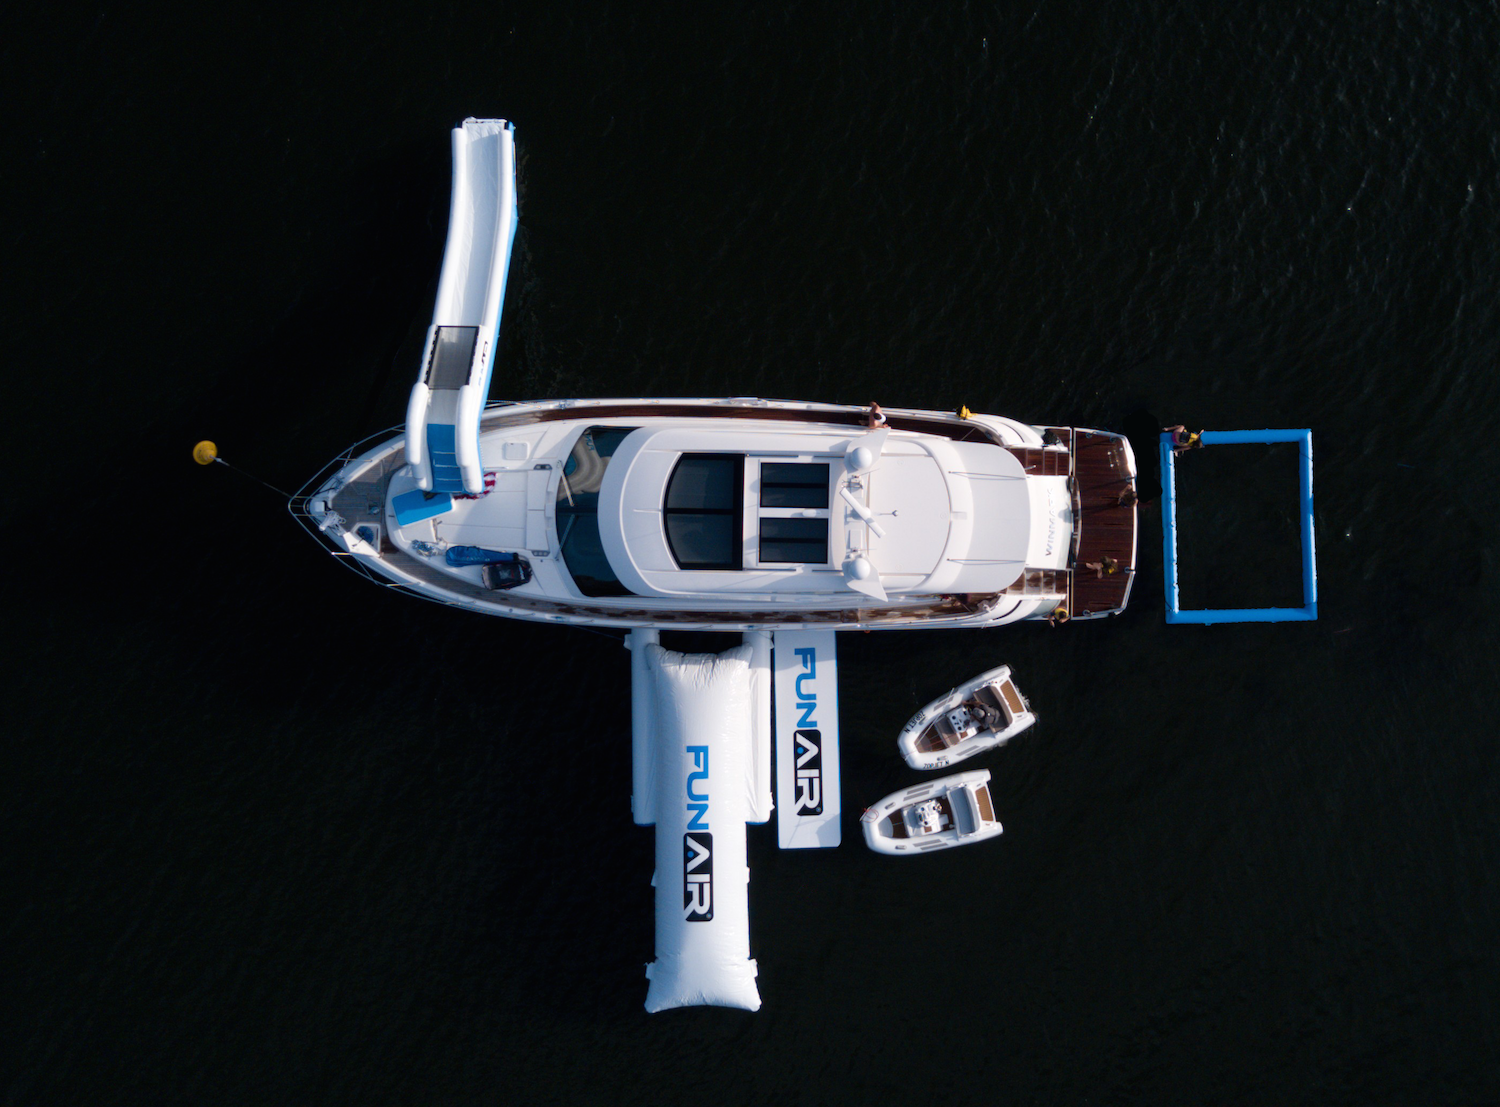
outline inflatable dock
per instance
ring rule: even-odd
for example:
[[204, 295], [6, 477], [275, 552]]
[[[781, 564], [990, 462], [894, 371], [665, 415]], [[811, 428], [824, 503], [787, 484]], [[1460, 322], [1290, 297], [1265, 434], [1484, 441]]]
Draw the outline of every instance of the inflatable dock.
[[[1181, 442], [1170, 430], [1161, 433], [1159, 446], [1163, 485], [1162, 511], [1164, 582], [1167, 624], [1190, 623], [1209, 625], [1217, 623], [1254, 622], [1315, 621], [1318, 613], [1313, 490], [1312, 431], [1306, 428], [1226, 431], [1206, 430], [1190, 435], [1185, 431]], [[1298, 487], [1303, 606], [1299, 608], [1276, 607], [1231, 609], [1185, 609], [1180, 606], [1177, 520], [1180, 506], [1177, 493], [1176, 470], [1178, 452], [1221, 444], [1266, 444], [1295, 443], [1298, 447]]]
[[[746, 824], [768, 822], [774, 807], [778, 812], [778, 840], [783, 849], [838, 846], [841, 808], [838, 774], [837, 674], [833, 632], [746, 632], [744, 644], [719, 654], [684, 654], [662, 648], [656, 630], [635, 630], [626, 641], [632, 653], [632, 812], [636, 824], [655, 827], [656, 958], [648, 967], [647, 1011], [699, 1004], [759, 1009], [756, 963], [750, 955]], [[775, 799], [772, 794], [772, 750], [776, 756]]]

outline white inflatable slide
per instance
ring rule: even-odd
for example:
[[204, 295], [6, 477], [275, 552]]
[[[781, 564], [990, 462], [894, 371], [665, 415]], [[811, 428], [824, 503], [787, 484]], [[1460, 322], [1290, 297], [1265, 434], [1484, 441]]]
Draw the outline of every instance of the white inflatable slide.
[[656, 825], [656, 960], [646, 967], [649, 984], [645, 1006], [650, 1013], [678, 1006], [713, 1005], [758, 1010], [757, 969], [749, 954], [746, 823], [769, 817], [769, 719], [764, 734], [756, 735], [758, 693], [762, 689], [769, 710], [769, 685], [756, 680], [757, 669], [769, 681], [768, 644], [754, 641], [717, 655], [686, 655], [661, 648], [653, 631], [635, 631], [631, 637], [635, 723], [635, 821]]
[[436, 493], [473, 494], [483, 492], [483, 468], [479, 448], [479, 419], [487, 399], [517, 217], [513, 127], [508, 121], [469, 119], [452, 132], [453, 174], [449, 228], [433, 317], [424, 351], [421, 373], [409, 397], [406, 425], [407, 455], [421, 489]]

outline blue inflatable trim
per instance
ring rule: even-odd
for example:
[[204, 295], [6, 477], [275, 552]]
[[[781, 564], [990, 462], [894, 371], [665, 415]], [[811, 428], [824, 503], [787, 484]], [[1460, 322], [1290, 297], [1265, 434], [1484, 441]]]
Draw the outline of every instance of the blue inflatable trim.
[[429, 457], [433, 474], [433, 491], [462, 494], [466, 491], [456, 456], [456, 428], [451, 424], [429, 423], [426, 429], [429, 451]]
[[1162, 433], [1159, 445], [1163, 478], [1162, 522], [1163, 526], [1166, 623], [1204, 623], [1309, 621], [1317, 619], [1317, 590], [1313, 512], [1311, 430], [1223, 431], [1203, 431], [1201, 438], [1203, 445], [1226, 444], [1293, 442], [1299, 443], [1299, 475], [1301, 510], [1301, 546], [1304, 606], [1300, 608], [1182, 610], [1179, 605], [1177, 561], [1176, 522], [1175, 460], [1170, 433]]
[[393, 498], [391, 502], [398, 526], [404, 527], [413, 523], [442, 514], [450, 510], [452, 506], [452, 497], [446, 493], [426, 493], [419, 489], [404, 493]]

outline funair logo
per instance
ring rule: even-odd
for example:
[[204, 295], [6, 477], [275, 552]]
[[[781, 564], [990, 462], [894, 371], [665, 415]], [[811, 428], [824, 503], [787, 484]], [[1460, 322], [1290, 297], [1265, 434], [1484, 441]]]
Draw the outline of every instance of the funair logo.
[[[707, 922], [713, 919], [712, 877], [713, 873], [712, 835], [709, 831], [708, 813], [709, 809], [708, 782], [709, 778], [708, 749], [706, 745], [685, 746], [693, 766], [686, 779], [686, 807], [689, 817], [683, 845], [684, 915], [688, 922]], [[695, 784], [701, 784], [702, 791], [695, 791]]]
[[710, 922], [713, 917], [712, 876], [713, 872], [712, 835], [706, 832], [689, 832], [684, 835], [684, 913], [687, 922]]
[[[816, 648], [799, 648], [794, 651], [801, 661], [804, 671], [797, 676], [795, 684], [798, 716], [794, 739], [795, 776], [796, 788], [794, 811], [797, 816], [819, 816], [823, 810], [822, 767], [821, 753], [822, 739], [814, 715], [817, 706], [816, 691]], [[812, 684], [812, 691], [804, 690], [804, 680]]]

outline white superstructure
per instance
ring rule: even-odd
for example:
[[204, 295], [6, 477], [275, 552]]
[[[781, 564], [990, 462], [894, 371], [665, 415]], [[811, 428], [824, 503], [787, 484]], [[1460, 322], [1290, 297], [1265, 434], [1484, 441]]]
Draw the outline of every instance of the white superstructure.
[[[424, 490], [399, 435], [350, 460], [301, 502], [326, 539], [371, 572], [429, 598], [511, 617], [608, 625], [742, 630], [815, 624], [837, 629], [996, 624], [1047, 615], [1068, 604], [1079, 550], [1081, 491], [1072, 475], [1073, 447], [1045, 444], [1038, 429], [996, 417], [891, 409], [888, 429], [864, 428], [862, 409], [791, 401], [638, 399], [500, 404], [483, 413], [478, 439], [486, 460], [479, 494]], [[1122, 437], [1062, 429], [1072, 436], [1091, 435], [1116, 460], [1115, 495], [1134, 480], [1133, 456]], [[1116, 511], [1129, 525], [1119, 593], [1089, 615], [1117, 611], [1127, 596], [1134, 554], [1134, 506]], [[527, 580], [496, 589], [486, 575], [486, 558], [525, 561]]]

